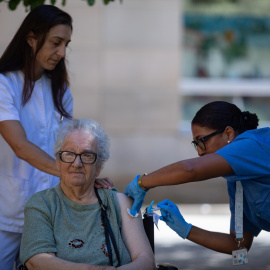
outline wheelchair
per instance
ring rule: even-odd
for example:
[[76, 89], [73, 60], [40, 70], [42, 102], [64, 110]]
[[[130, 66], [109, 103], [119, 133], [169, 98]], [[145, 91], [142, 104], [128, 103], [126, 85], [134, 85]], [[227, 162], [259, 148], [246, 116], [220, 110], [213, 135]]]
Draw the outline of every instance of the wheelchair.
[[[143, 223], [145, 231], [151, 246], [153, 253], [155, 253], [154, 234], [154, 229], [153, 214], [152, 212], [148, 212], [148, 208], [146, 208], [143, 215]], [[160, 263], [158, 264], [157, 265], [157, 270], [178, 270], [178, 268], [174, 266], [169, 263]]]

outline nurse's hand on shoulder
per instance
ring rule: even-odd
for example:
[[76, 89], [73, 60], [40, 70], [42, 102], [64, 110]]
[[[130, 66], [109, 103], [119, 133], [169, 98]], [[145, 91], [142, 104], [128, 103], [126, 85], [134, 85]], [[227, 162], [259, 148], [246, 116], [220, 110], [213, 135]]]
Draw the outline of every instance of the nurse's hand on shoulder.
[[160, 220], [162, 220], [173, 230], [180, 236], [184, 239], [185, 239], [188, 235], [192, 226], [192, 224], [187, 223], [181, 214], [177, 206], [169, 200], [167, 199], [157, 204], [157, 207], [159, 207], [161, 212]]
[[100, 188], [113, 189], [111, 188], [115, 185], [113, 183], [109, 178], [105, 177], [106, 178], [96, 178], [95, 181], [95, 188], [98, 188], [96, 189]]

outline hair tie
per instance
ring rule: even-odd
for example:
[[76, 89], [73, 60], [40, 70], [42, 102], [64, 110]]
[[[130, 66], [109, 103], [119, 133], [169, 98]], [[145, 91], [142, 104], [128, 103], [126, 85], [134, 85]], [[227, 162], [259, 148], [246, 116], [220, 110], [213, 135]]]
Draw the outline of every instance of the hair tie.
[[245, 122], [248, 118], [248, 115], [251, 113], [248, 111], [243, 111], [242, 114], [243, 119]]
[[250, 113], [249, 111], [243, 111], [242, 113], [241, 111], [240, 122], [240, 128], [242, 128], [246, 125], [244, 124], [245, 122], [246, 120], [247, 122], [248, 116]]

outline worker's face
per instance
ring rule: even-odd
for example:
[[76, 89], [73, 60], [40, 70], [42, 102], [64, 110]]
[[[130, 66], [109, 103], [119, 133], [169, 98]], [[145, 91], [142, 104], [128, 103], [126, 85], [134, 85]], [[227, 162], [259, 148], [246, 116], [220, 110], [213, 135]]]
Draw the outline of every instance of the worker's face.
[[[218, 133], [206, 140], [204, 142], [205, 149], [204, 150], [199, 147], [200, 146], [197, 147], [198, 155], [201, 156], [212, 153], [216, 152], [218, 150], [228, 144], [228, 136], [226, 136], [226, 131], [223, 132], [219, 133]], [[206, 127], [202, 127], [198, 125], [194, 124], [193, 123], [191, 128], [192, 130], [193, 140], [198, 142], [199, 139], [204, 137], [217, 131], [217, 130], [210, 129]]]
[[[66, 163], [60, 160], [59, 155], [56, 160], [56, 165], [60, 172], [61, 186], [64, 189], [82, 188], [84, 190], [93, 187], [95, 179], [99, 174], [100, 170], [97, 165], [97, 162], [90, 164], [86, 164], [81, 162], [80, 156], [77, 156], [73, 163]], [[66, 136], [60, 151], [67, 151], [72, 152], [77, 154], [86, 153], [97, 153], [98, 144], [98, 140], [90, 134], [75, 130], [75, 131]]]
[[[65, 57], [66, 53], [66, 48], [70, 41], [72, 31], [70, 26], [62, 24], [60, 24], [51, 28], [46, 35], [44, 43], [38, 52], [36, 56], [35, 63], [35, 75], [36, 79], [40, 78], [44, 72], [44, 70], [53, 70], [60, 60]], [[30, 33], [27, 40], [29, 45], [32, 47], [34, 53], [36, 52], [38, 40], [34, 37], [33, 33]]]

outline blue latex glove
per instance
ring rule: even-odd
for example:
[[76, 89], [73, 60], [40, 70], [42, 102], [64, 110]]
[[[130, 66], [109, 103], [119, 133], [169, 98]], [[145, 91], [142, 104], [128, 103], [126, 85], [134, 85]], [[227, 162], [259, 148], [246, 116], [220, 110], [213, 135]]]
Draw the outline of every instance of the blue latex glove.
[[188, 236], [189, 233], [192, 226], [192, 224], [187, 223], [184, 219], [179, 210], [177, 206], [169, 200], [167, 199], [163, 201], [157, 204], [157, 205], [160, 209], [161, 213], [160, 220], [162, 220], [173, 230], [180, 236], [184, 239]]
[[139, 212], [144, 200], [145, 194], [146, 196], [146, 191], [145, 191], [139, 187], [138, 183], [138, 179], [140, 176], [141, 175], [137, 175], [131, 183], [127, 185], [124, 194], [129, 196], [134, 199], [134, 202], [132, 207], [130, 211], [131, 215], [134, 216]]

